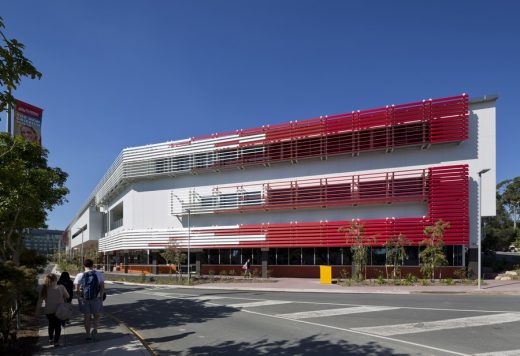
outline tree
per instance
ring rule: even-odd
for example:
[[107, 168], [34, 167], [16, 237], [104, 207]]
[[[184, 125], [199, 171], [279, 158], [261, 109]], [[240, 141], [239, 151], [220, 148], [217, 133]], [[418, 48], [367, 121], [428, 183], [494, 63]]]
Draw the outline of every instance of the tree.
[[339, 232], [346, 232], [346, 243], [351, 246], [352, 254], [352, 269], [353, 267], [352, 275], [355, 280], [360, 281], [366, 279], [366, 270], [368, 255], [368, 248], [372, 239], [365, 236], [364, 225], [359, 222], [355, 221], [347, 228], [340, 228]]
[[48, 151], [36, 143], [31, 143], [19, 137], [13, 138], [4, 133], [0, 133], [0, 261], [12, 259], [16, 265], [20, 265], [20, 254], [22, 247], [23, 232], [27, 229], [46, 227], [45, 222], [48, 214], [55, 206], [63, 204], [66, 200], [65, 196], [70, 191], [64, 186], [68, 175], [59, 168], [48, 167], [47, 160]]
[[[176, 271], [179, 281], [182, 277], [180, 269], [180, 265], [184, 263], [187, 259], [187, 253], [183, 253], [176, 240], [170, 239], [169, 243], [166, 249], [159, 255], [166, 260], [167, 264], [171, 264], [173, 263], [176, 267]], [[169, 269], [170, 276], [171, 274], [171, 266]]]
[[520, 212], [520, 177], [513, 178], [515, 179], [506, 180], [502, 182], [497, 185], [497, 189], [500, 195], [501, 202], [509, 214], [513, 222], [513, 226], [515, 230], [516, 230]]
[[519, 218], [520, 208], [520, 177], [503, 181], [497, 185], [496, 198], [496, 216], [492, 217], [485, 217], [482, 219], [483, 223], [483, 228], [484, 238], [482, 242], [482, 247], [486, 249], [506, 251], [511, 243], [516, 239], [519, 233], [517, 229], [517, 222]]
[[37, 279], [36, 278], [36, 271], [25, 266], [18, 267], [12, 261], [0, 262], [0, 337], [3, 345], [9, 342], [9, 338], [16, 339], [16, 321], [22, 307], [23, 307], [23, 300], [35, 306], [37, 297], [36, 292]]
[[424, 229], [424, 234], [428, 237], [421, 242], [424, 248], [420, 253], [421, 265], [420, 269], [424, 277], [430, 277], [433, 282], [435, 275], [435, 269], [448, 263], [443, 249], [444, 245], [444, 241], [443, 241], [445, 229], [449, 228], [450, 224], [439, 219], [435, 224]]
[[14, 105], [14, 98], [12, 94], [12, 90], [16, 90], [24, 77], [29, 77], [32, 79], [40, 79], [42, 75], [33, 65], [32, 62], [23, 55], [23, 49], [26, 47], [20, 42], [15, 39], [8, 39], [3, 30], [5, 28], [3, 20], [0, 16], [0, 35], [2, 42], [0, 46], [0, 86], [3, 90], [0, 90], [0, 112], [4, 111], [8, 105]]
[[[401, 268], [404, 262], [408, 257], [405, 251], [405, 246], [410, 244], [410, 241], [406, 239], [403, 234], [399, 234], [398, 236], [394, 236], [387, 241], [385, 245], [386, 251], [386, 267], [392, 266], [392, 278], [397, 278], [397, 276], [401, 277]], [[387, 276], [388, 278], [388, 271]]]

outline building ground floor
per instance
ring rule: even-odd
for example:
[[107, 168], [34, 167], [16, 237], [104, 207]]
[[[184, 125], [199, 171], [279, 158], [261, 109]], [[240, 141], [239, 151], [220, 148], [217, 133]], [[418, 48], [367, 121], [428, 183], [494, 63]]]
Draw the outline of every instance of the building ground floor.
[[[320, 273], [320, 266], [325, 265], [332, 267], [333, 278], [350, 278], [352, 274], [352, 252], [350, 247], [280, 247], [276, 248], [248, 248], [190, 249], [189, 267], [192, 273], [207, 275], [243, 275], [242, 265], [249, 259], [251, 262], [252, 274], [261, 277], [289, 277], [318, 278]], [[168, 265], [162, 255], [160, 250], [125, 250], [119, 251], [105, 252], [103, 264], [106, 271], [116, 271], [132, 273], [151, 273], [156, 274], [169, 273], [178, 267]], [[446, 245], [444, 249], [447, 261], [446, 265], [438, 269], [437, 278], [451, 278], [457, 276], [460, 270], [466, 267], [469, 258], [468, 249], [462, 245]], [[391, 269], [387, 264], [386, 247], [369, 247], [367, 253], [367, 278], [387, 278]], [[401, 275], [404, 279], [409, 273], [421, 279], [420, 264], [420, 252], [423, 246], [405, 246], [406, 257], [402, 262]], [[179, 267], [183, 273], [188, 271], [188, 262]]]

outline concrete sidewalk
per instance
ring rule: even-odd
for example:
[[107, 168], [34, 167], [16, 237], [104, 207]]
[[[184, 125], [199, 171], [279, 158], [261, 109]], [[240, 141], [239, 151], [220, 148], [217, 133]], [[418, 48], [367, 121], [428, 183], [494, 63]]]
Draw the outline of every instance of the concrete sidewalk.
[[74, 304], [74, 312], [69, 325], [62, 329], [62, 333], [60, 339], [60, 346], [56, 347], [48, 344], [47, 318], [43, 315], [40, 319], [39, 339], [38, 343], [43, 349], [36, 355], [125, 355], [148, 356], [151, 354], [131, 331], [111, 317], [104, 314], [101, 318], [96, 341], [87, 341], [85, 331], [83, 324], [83, 315], [79, 313], [77, 304]]
[[226, 282], [210, 283], [186, 288], [217, 289], [244, 290], [273, 291], [299, 292], [336, 293], [357, 293], [400, 294], [430, 293], [481, 294], [505, 294], [520, 295], [520, 280], [503, 281], [489, 280], [484, 281], [481, 285], [481, 290], [477, 289], [477, 285], [469, 284], [463, 284], [447, 285], [437, 284], [426, 286], [419, 285], [411, 286], [397, 286], [388, 284], [382, 285], [375, 284], [359, 286], [354, 285], [348, 286], [333, 284], [320, 284], [319, 279], [287, 278], [272, 278], [271, 282], [249, 281], [245, 280], [238, 282]]

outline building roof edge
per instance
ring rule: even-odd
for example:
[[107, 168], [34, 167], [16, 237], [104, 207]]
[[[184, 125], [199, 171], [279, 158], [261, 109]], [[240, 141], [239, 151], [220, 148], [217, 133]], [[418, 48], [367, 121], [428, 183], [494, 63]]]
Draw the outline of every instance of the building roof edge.
[[470, 97], [469, 102], [469, 104], [475, 104], [479, 103], [495, 101], [498, 100], [499, 96], [500, 95], [494, 94], [490, 94], [492, 95], [486, 95], [473, 98]]

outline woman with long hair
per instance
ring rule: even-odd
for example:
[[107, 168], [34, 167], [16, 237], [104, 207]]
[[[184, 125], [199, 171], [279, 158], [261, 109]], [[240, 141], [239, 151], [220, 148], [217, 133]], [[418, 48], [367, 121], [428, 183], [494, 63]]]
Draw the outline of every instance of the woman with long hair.
[[55, 315], [58, 305], [71, 297], [64, 286], [57, 284], [57, 276], [50, 272], [45, 278], [41, 293], [41, 299], [45, 301], [44, 312], [49, 322], [48, 330], [49, 344], [53, 344], [55, 347], [59, 347], [59, 340], [61, 333], [61, 322]]
[[57, 282], [58, 285], [63, 285], [67, 291], [69, 295], [69, 297], [66, 302], [71, 303], [73, 296], [73, 283], [68, 272], [67, 273], [66, 271], [61, 273], [60, 277]]

